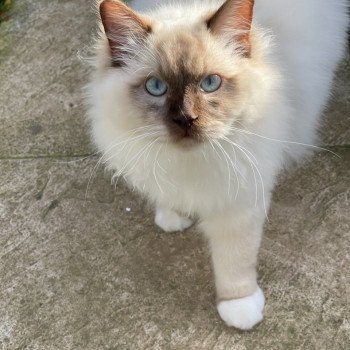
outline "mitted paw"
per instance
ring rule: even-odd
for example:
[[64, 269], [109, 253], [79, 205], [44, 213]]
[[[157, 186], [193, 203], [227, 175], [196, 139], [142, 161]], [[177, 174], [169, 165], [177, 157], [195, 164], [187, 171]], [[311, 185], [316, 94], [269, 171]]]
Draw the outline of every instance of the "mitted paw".
[[262, 290], [259, 287], [258, 290], [253, 294], [249, 296], [238, 299], [234, 299], [220, 302], [217, 307], [219, 313], [221, 317], [226, 323], [228, 326], [232, 326], [242, 330], [248, 330], [252, 328], [257, 324], [262, 321], [263, 317], [263, 312], [265, 300]]
[[186, 217], [182, 217], [179, 215], [174, 211], [167, 209], [159, 209], [159, 207], [156, 211], [155, 222], [160, 228], [167, 232], [182, 231], [186, 229], [192, 225], [194, 223], [190, 219]]

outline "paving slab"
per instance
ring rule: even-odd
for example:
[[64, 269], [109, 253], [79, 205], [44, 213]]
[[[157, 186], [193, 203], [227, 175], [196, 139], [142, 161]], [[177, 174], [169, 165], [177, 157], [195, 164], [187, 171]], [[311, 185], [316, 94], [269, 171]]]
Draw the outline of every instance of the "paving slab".
[[283, 174], [274, 195], [260, 255], [259, 280], [266, 294], [267, 302], [265, 321], [252, 332], [242, 332], [225, 326], [216, 312], [213, 276], [206, 242], [195, 227], [183, 233], [165, 234], [154, 225], [152, 208], [120, 181], [115, 188], [110, 181], [110, 175], [101, 169], [94, 170], [99, 157], [93, 156], [84, 117], [81, 89], [88, 77], [90, 67], [78, 57], [86, 55], [94, 28], [90, 0], [17, 0], [8, 21], [0, 25], [0, 349], [78, 350], [115, 349], [233, 349], [237, 350], [276, 349], [348, 349], [350, 345], [349, 295], [350, 199], [350, 166], [349, 99], [350, 65], [349, 55], [340, 68], [332, 101], [327, 110], [324, 126], [320, 133], [325, 145], [330, 145], [341, 159], [327, 152], [315, 155], [311, 162], [289, 174]]
[[320, 140], [325, 145], [341, 145], [350, 147], [349, 107], [350, 103], [350, 53], [348, 50], [346, 57], [340, 65], [334, 85], [331, 98], [324, 114], [324, 118], [320, 128]]
[[95, 17], [92, 10], [92, 1], [80, 0], [69, 1], [33, 0], [21, 0], [14, 2], [13, 9], [9, 14], [9, 20], [0, 25], [0, 157], [26, 157], [30, 156], [83, 154], [90, 152], [87, 128], [82, 111], [82, 88], [87, 81], [89, 69], [87, 48], [92, 42]]
[[349, 344], [349, 281], [350, 207], [349, 198], [350, 152], [341, 151], [342, 160], [326, 154], [316, 156], [313, 163], [284, 178], [276, 192], [260, 256], [259, 280], [266, 293], [267, 304], [265, 321], [253, 331], [245, 333], [224, 326], [214, 308], [215, 294], [209, 256], [205, 241], [195, 228], [179, 234], [164, 234], [154, 225], [151, 210], [140, 198], [120, 183], [114, 190], [107, 175], [99, 171], [87, 190], [91, 173], [98, 159], [74, 160], [3, 160], [0, 165], [1, 235], [0, 341], [6, 349], [346, 349]]

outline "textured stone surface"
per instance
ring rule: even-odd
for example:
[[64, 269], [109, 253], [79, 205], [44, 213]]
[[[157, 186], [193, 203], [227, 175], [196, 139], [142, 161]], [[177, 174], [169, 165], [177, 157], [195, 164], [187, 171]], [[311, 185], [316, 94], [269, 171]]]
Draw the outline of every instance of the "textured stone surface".
[[6, 42], [5, 46], [0, 52], [1, 67], [0, 72], [0, 136], [1, 142], [0, 157], [20, 157], [54, 155], [70, 155], [74, 153], [85, 153], [88, 148], [87, 128], [82, 117], [82, 83], [85, 79], [88, 68], [87, 60], [83, 61], [78, 56], [84, 57], [86, 53], [84, 49], [92, 39], [92, 25], [94, 17], [91, 10], [91, 1], [81, 0], [70, 1], [32, 0], [22, 0], [14, 5], [14, 9], [10, 16], [10, 20], [0, 27], [0, 42]]
[[260, 256], [259, 279], [267, 298], [265, 321], [253, 331], [246, 333], [227, 328], [220, 320], [214, 307], [215, 295], [209, 256], [204, 240], [195, 228], [179, 234], [164, 234], [154, 226], [151, 210], [140, 198], [121, 183], [114, 189], [110, 183], [110, 177], [100, 169], [94, 174], [97, 157], [82, 158], [77, 156], [90, 152], [81, 103], [81, 87], [86, 80], [88, 69], [77, 57], [77, 51], [89, 43], [92, 31], [91, 1], [75, 0], [67, 1], [17, 1], [10, 22], [0, 26], [0, 38], [8, 34], [0, 62], [0, 344], [2, 350], [27, 349], [72, 349], [76, 350], [117, 349], [248, 349], [348, 349], [350, 345], [349, 301], [350, 193], [350, 140], [348, 116], [350, 110], [349, 93], [349, 59], [342, 65], [333, 102], [327, 110], [326, 126], [321, 133], [325, 143], [333, 145], [341, 160], [328, 153], [316, 155], [312, 161], [292, 174], [283, 176], [275, 193]]

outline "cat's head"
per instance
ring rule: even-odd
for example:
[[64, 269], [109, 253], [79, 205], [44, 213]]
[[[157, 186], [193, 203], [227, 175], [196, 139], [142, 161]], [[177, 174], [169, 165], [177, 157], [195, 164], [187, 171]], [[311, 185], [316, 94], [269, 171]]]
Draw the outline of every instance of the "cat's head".
[[249, 88], [245, 82], [249, 79], [251, 85], [254, 78], [247, 76], [252, 54], [251, 28], [254, 0], [228, 0], [221, 7], [217, 6], [209, 10], [200, 6], [187, 7], [189, 11], [198, 12], [185, 15], [184, 11], [179, 11], [173, 6], [174, 13], [168, 12], [169, 20], [165, 19], [166, 10], [158, 11], [160, 19], [155, 15], [149, 16], [137, 14], [122, 2], [114, 0], [104, 0], [100, 5], [102, 22], [109, 46], [109, 69], [117, 71], [124, 85], [125, 92], [122, 98], [129, 100], [118, 102], [131, 104], [133, 114], [127, 118], [138, 118], [142, 124], [158, 130], [162, 135], [162, 139], [182, 145], [193, 145], [211, 138], [219, 138], [228, 134], [234, 122], [239, 121], [243, 109], [249, 102]]

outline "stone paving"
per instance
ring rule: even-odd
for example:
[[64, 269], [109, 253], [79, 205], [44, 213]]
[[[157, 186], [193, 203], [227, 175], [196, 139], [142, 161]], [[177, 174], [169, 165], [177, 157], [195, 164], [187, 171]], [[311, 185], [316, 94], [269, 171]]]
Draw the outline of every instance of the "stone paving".
[[145, 202], [120, 183], [114, 190], [108, 174], [99, 169], [88, 186], [97, 159], [89, 142], [88, 130], [85, 123], [81, 87], [88, 81], [89, 67], [86, 60], [94, 32], [93, 0], [19, 0], [14, 2], [9, 20], [0, 24], [0, 349], [53, 349], [95, 350], [100, 349], [228, 349], [246, 350], [267, 349], [350, 349], [349, 299], [350, 193], [350, 132], [349, 123], [350, 101], [350, 61], [348, 56], [340, 68], [332, 102], [327, 110], [325, 124], [321, 131], [323, 143], [340, 155], [340, 159], [327, 152], [316, 154], [312, 161], [290, 175], [283, 175], [275, 192], [260, 256], [259, 281], [266, 293], [267, 303], [265, 321], [250, 333], [228, 328], [221, 322], [214, 306], [215, 294], [210, 260], [205, 241], [195, 228], [179, 234], [163, 234], [153, 223], [152, 211]]

